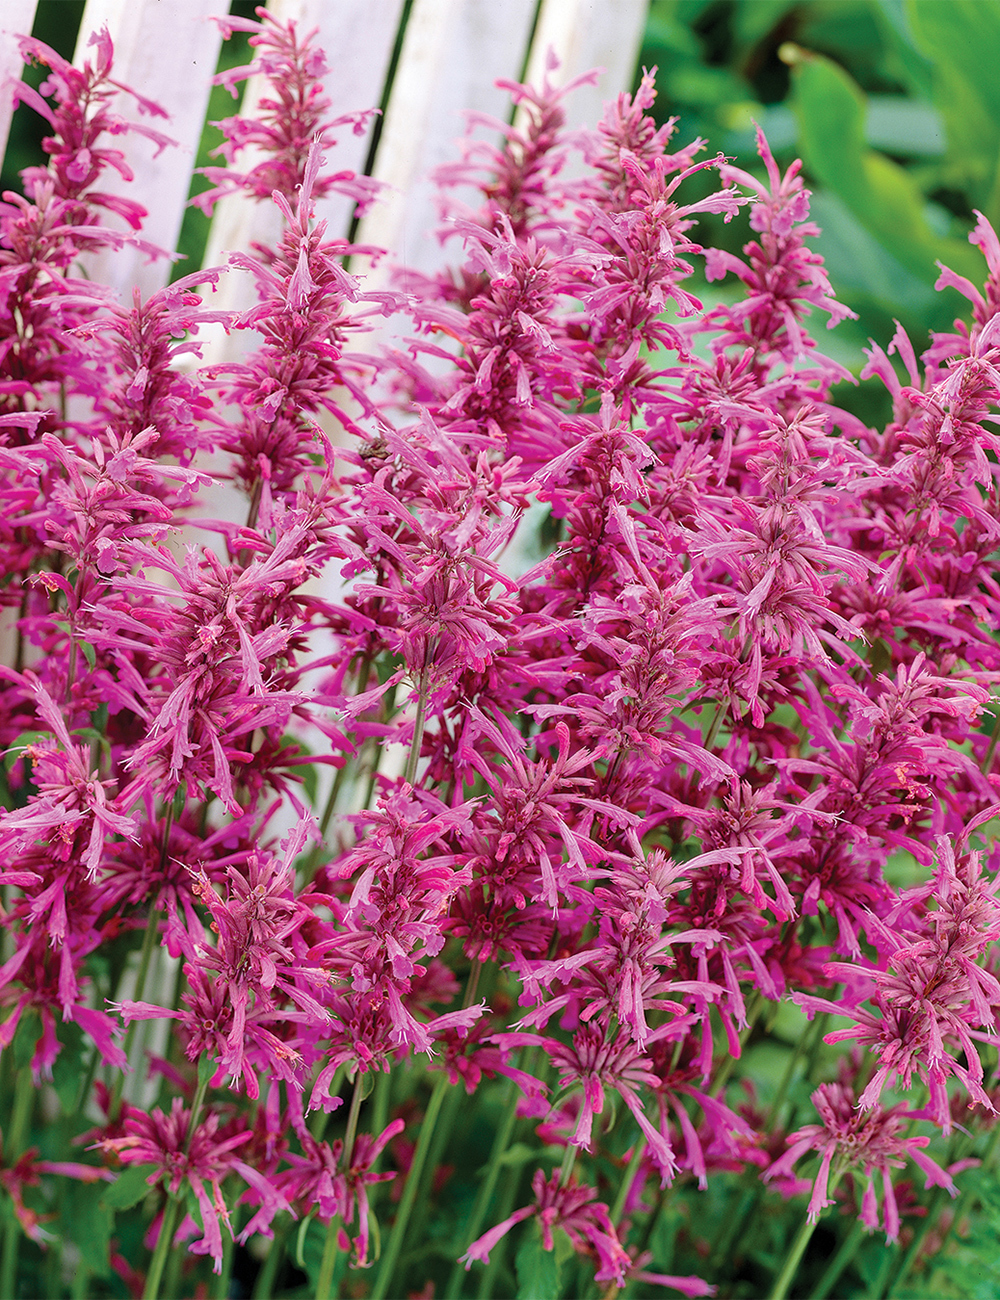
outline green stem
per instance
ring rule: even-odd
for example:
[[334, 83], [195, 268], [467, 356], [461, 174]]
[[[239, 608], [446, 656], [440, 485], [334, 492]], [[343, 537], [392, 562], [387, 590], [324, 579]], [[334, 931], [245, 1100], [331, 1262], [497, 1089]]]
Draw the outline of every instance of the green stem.
[[284, 1224], [276, 1230], [266, 1257], [256, 1279], [251, 1300], [271, 1300], [275, 1292], [275, 1284], [280, 1266], [284, 1257], [288, 1225]]
[[[251, 529], [256, 529], [263, 490], [263, 479], [259, 477], [255, 479], [251, 493], [246, 528]], [[247, 552], [241, 552], [241, 563], [245, 564], [247, 562], [243, 557]]]
[[807, 1035], [803, 1034], [798, 1039], [787, 1063], [774, 1098], [769, 1108], [761, 1131], [769, 1134], [772, 1130], [773, 1124], [783, 1103], [800, 1057], [804, 1051]]
[[[915, 1263], [929, 1231], [936, 1225], [938, 1214], [947, 1194], [943, 1188], [937, 1188], [933, 1197], [921, 1228], [911, 1244], [896, 1276], [885, 1294], [891, 1298], [897, 1294]], [[936, 1254], [940, 1256], [951, 1233], [959, 1222], [963, 1213], [974, 1199], [978, 1199], [972, 1189], [966, 1189], [956, 1201], [952, 1218], [937, 1247]], [[982, 1166], [983, 1172], [991, 1168], [1000, 1142], [1000, 1125], [993, 1129], [989, 1142], [983, 1155]]]
[[[390, 1072], [379, 1069], [376, 1076], [372, 1099], [370, 1130], [374, 1136], [380, 1135], [387, 1127], [391, 1098], [392, 1078]], [[368, 1188], [370, 1214], [374, 1216], [383, 1191], [388, 1184], [376, 1183]], [[385, 1153], [383, 1149], [370, 1167], [373, 1172], [379, 1172]]]
[[[496, 1248], [490, 1252], [490, 1259], [482, 1274], [477, 1292], [477, 1300], [495, 1300], [500, 1291], [494, 1281], [503, 1266], [510, 1239], [506, 1234], [497, 1244]], [[501, 1222], [509, 1216], [513, 1208], [524, 1179], [515, 1175], [506, 1179], [503, 1183], [496, 1207], [492, 1216], [496, 1222]]]
[[[174, 818], [174, 803], [172, 800], [167, 806], [165, 812], [163, 834], [161, 843], [160, 864], [160, 872], [162, 876], [165, 872], [169, 854], [169, 844], [170, 834]], [[154, 912], [152, 905], [150, 915]]]
[[[807, 1080], [815, 1078], [818, 1056], [823, 1044], [823, 1036], [827, 1030], [830, 1014], [824, 1011], [817, 1014], [810, 1029], [811, 1033], [802, 1077]], [[793, 1131], [801, 1103], [793, 1102], [785, 1119], [784, 1125], [787, 1131]], [[862, 1091], [864, 1085], [859, 1085], [856, 1078], [855, 1085], [858, 1092]]]
[[634, 1181], [646, 1150], [646, 1141], [643, 1137], [636, 1144], [630, 1162], [623, 1175], [615, 1201], [610, 1211], [611, 1222], [617, 1227], [622, 1217], [628, 1193]]
[[[747, 1024], [740, 1033], [739, 1038], [741, 1049], [745, 1047], [766, 1005], [766, 998], [758, 990], [747, 1014]], [[708, 1094], [714, 1098], [723, 1094], [730, 1075], [738, 1058], [730, 1053], [721, 1064]]]
[[[184, 1300], [183, 1273], [187, 1255], [184, 1246], [170, 1250], [165, 1268], [161, 1291], [166, 1300]], [[178, 1218], [183, 1217], [183, 1207], [178, 1212]]]
[[887, 1286], [893, 1265], [899, 1254], [898, 1245], [894, 1242], [892, 1248], [886, 1246], [877, 1275], [869, 1287], [867, 1295], [868, 1300], [880, 1300]]
[[370, 1300], [385, 1300], [396, 1264], [401, 1251], [420, 1179], [437, 1120], [449, 1083], [447, 1075], [443, 1072], [439, 1077], [431, 1096], [413, 1155], [412, 1163], [405, 1184], [397, 1213], [374, 1287], [370, 1295]]
[[420, 1187], [417, 1191], [414, 1213], [411, 1220], [410, 1233], [413, 1240], [425, 1240], [425, 1228], [433, 1203], [431, 1192], [434, 1174], [445, 1158], [446, 1151], [453, 1149], [453, 1133], [457, 1112], [466, 1095], [464, 1087], [459, 1085], [450, 1088], [445, 1098], [436, 1126], [433, 1141], [429, 1149]]
[[18, 1070], [12, 1119], [9, 1140], [5, 1145], [5, 1153], [9, 1166], [13, 1165], [26, 1148], [30, 1130], [30, 1123], [36, 1091], [30, 1065], [25, 1064]]
[[568, 1142], [566, 1147], [560, 1168], [559, 1181], [559, 1188], [565, 1187], [568, 1183], [573, 1171], [578, 1153], [578, 1147], [571, 1142]]
[[[142, 1000], [148, 974], [159, 931], [157, 916], [157, 902], [155, 898], [148, 911], [144, 936], [133, 999], [137, 1002]], [[123, 1068], [116, 1077], [110, 1104], [110, 1116], [116, 1118], [120, 1109], [125, 1079], [125, 1073]], [[140, 1021], [136, 1019], [129, 1024], [123, 1047], [126, 1058], [130, 1059]]]
[[463, 1001], [463, 1008], [468, 1009], [472, 1004], [475, 998], [483, 966], [482, 962], [474, 961], [471, 967], [467, 983]]
[[84, 1109], [89, 1099], [96, 1072], [101, 1059], [99, 1050], [95, 1047], [92, 1051], [87, 1069], [82, 1080], [72, 1112], [74, 1116], [79, 1115]]
[[[198, 1083], [191, 1109], [188, 1129], [183, 1148], [184, 1156], [189, 1153], [209, 1084], [207, 1077]], [[171, 1255], [166, 1288], [168, 1295], [178, 1294], [184, 1255], [183, 1251], [178, 1251]], [[179, 1200], [173, 1203], [179, 1208]], [[175, 1228], [171, 1227], [171, 1237]], [[159, 1249], [159, 1241], [156, 1248]]]
[[380, 1069], [377, 1073], [373, 1095], [372, 1108], [372, 1134], [377, 1137], [383, 1132], [387, 1125], [390, 1100], [391, 1084], [391, 1075], [389, 1071]]
[[779, 1276], [769, 1296], [769, 1300], [785, 1300], [800, 1263], [819, 1220], [807, 1215], [798, 1232]]
[[[20, 1066], [17, 1075], [13, 1112], [8, 1136], [4, 1144], [4, 1160], [7, 1167], [12, 1167], [27, 1145], [34, 1099], [36, 1093], [30, 1065]], [[14, 1298], [17, 1294], [17, 1264], [21, 1230], [17, 1218], [11, 1213], [7, 1221], [4, 1233], [2, 1262], [0, 1260], [0, 1296]]]
[[17, 1261], [20, 1233], [20, 1228], [17, 1220], [12, 1214], [5, 1226], [3, 1242], [3, 1257], [0, 1266], [0, 1292], [3, 1296], [12, 1298], [16, 1296]]
[[328, 1224], [315, 1296], [315, 1300], [330, 1300], [333, 1287], [333, 1279], [338, 1247], [338, 1240], [341, 1223], [340, 1216], [335, 1216]]
[[158, 1300], [161, 1280], [176, 1228], [176, 1223], [179, 1207], [179, 1201], [173, 1197], [168, 1195], [161, 1224], [160, 1233], [153, 1255], [141, 1300]]
[[[45, 1295], [60, 1296], [62, 1289], [62, 1264], [63, 1260], [62, 1241], [59, 1237], [47, 1245], [44, 1279]], [[85, 1300], [88, 1271], [81, 1260], [78, 1261], [71, 1292], [72, 1300]], [[62, 1193], [57, 1200], [57, 1221], [61, 1220], [65, 1207], [66, 1197]], [[84, 1290], [82, 1294], [77, 1294], [78, 1280], [82, 1273], [84, 1280]]]
[[[215, 1286], [215, 1300], [228, 1300], [234, 1260], [234, 1241], [232, 1236], [228, 1234], [223, 1234], [223, 1259], [220, 1273]], [[239, 1231], [239, 1222], [235, 1226]]]
[[889, 1287], [887, 1293], [890, 1298], [895, 1296], [904, 1283], [919, 1255], [929, 1231], [937, 1225], [938, 1215], [948, 1194], [942, 1189], [936, 1188], [927, 1209], [927, 1213], [919, 1230], [915, 1235], [903, 1259], [897, 1275]]
[[752, 1186], [745, 1190], [734, 1213], [724, 1221], [719, 1238], [713, 1246], [708, 1258], [732, 1264], [734, 1244], [744, 1240], [746, 1228], [755, 1215], [764, 1196], [764, 1186], [755, 1172]]
[[425, 724], [426, 705], [425, 696], [425, 685], [422, 678], [419, 685], [417, 713], [414, 726], [414, 732], [403, 778], [404, 782], [412, 787], [414, 783], [421, 750]]
[[865, 1229], [860, 1219], [856, 1219], [850, 1231], [824, 1272], [812, 1296], [812, 1300], [825, 1300], [837, 1283], [845, 1269], [850, 1265], [861, 1242]]
[[331, 787], [319, 824], [319, 841], [312, 846], [303, 866], [303, 886], [311, 884], [322, 861], [327, 833], [345, 775], [349, 765], [345, 762], [336, 772]]
[[353, 1093], [347, 1122], [341, 1161], [342, 1167], [345, 1171], [349, 1169], [356, 1135], [361, 1104], [370, 1091], [370, 1079], [368, 1074], [358, 1070], [355, 1077]]
[[988, 776], [991, 772], [998, 742], [1000, 739], [1000, 711], [993, 714], [994, 720], [994, 724], [987, 752], [981, 766], [981, 771]]
[[717, 704], [716, 712], [707, 735], [704, 742], [704, 748], [709, 751], [716, 740], [728, 713], [728, 702], [723, 701]]
[[207, 1079], [198, 1083], [190, 1114], [190, 1119], [187, 1134], [184, 1145], [184, 1153], [187, 1154], [190, 1148], [208, 1087]]
[[[500, 1160], [509, 1144], [515, 1128], [520, 1091], [513, 1080], [508, 1081], [510, 1096], [502, 1123], [496, 1132], [486, 1171], [475, 1200], [470, 1218], [466, 1224], [465, 1235], [467, 1246], [477, 1239], [490, 1204], [501, 1170]], [[459, 1300], [466, 1272], [465, 1267], [460, 1261], [456, 1261], [451, 1272], [443, 1300]]]

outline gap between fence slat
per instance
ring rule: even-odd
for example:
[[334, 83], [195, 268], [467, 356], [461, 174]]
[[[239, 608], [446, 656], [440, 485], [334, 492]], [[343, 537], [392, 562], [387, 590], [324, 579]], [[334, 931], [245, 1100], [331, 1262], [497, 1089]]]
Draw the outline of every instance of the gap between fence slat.
[[3, 6], [0, 12], [0, 158], [2, 158], [7, 143], [14, 109], [12, 81], [20, 79], [23, 63], [16, 37], [31, 34], [38, 0], [3, 0]]
[[[433, 233], [439, 222], [431, 173], [437, 165], [460, 158], [458, 140], [465, 132], [464, 110], [505, 117], [510, 97], [493, 83], [499, 78], [517, 79], [523, 66], [535, 13], [535, 0], [416, 0], [411, 14], [373, 174], [391, 188], [361, 224], [357, 241], [387, 248], [401, 265], [426, 272], [440, 268], [447, 257]], [[376, 278], [387, 276], [388, 266], [376, 268]]]

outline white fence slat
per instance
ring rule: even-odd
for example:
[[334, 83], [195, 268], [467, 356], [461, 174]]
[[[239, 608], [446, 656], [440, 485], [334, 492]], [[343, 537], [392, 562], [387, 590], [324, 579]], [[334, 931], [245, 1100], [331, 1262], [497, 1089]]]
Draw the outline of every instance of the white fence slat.
[[405, 210], [411, 188], [417, 177], [422, 143], [431, 126], [432, 114], [436, 93], [445, 75], [450, 32], [460, 5], [460, 0], [415, 0], [410, 14], [373, 171], [375, 177], [389, 187], [362, 222], [358, 234], [358, 241], [395, 251], [402, 245], [405, 226]]
[[525, 80], [540, 86], [545, 74], [546, 59], [550, 47], [560, 60], [560, 67], [551, 77], [559, 85], [595, 67], [604, 69], [597, 85], [579, 87], [565, 101], [568, 127], [596, 126], [602, 115], [604, 102], [631, 88], [650, 0], [543, 0]]
[[[326, 54], [330, 69], [323, 86], [331, 101], [330, 117], [377, 106], [382, 98], [384, 82], [398, 30], [404, 0], [271, 0], [267, 9], [280, 21], [294, 20], [302, 36], [318, 26], [317, 41]], [[252, 242], [271, 243], [281, 234], [280, 216], [274, 204], [234, 193], [216, 204], [204, 265], [225, 265], [230, 251], [247, 250]], [[246, 310], [255, 304], [254, 287], [250, 276], [240, 273], [224, 276], [211, 304], [219, 310]], [[362, 171], [369, 150], [370, 131], [356, 137], [349, 126], [337, 134], [337, 148], [330, 153], [331, 166]], [[329, 221], [329, 237], [346, 236], [354, 204], [333, 194], [317, 206], [317, 216]], [[210, 327], [206, 331], [205, 359], [216, 363], [240, 353], [246, 340]], [[265, 77], [253, 77], [247, 84], [241, 115], [250, 117], [267, 84]], [[235, 164], [240, 171], [249, 170], [261, 157], [252, 146], [242, 151]]]
[[[536, 5], [534, 0], [416, 0], [411, 13], [373, 174], [391, 188], [362, 223], [357, 240], [390, 249], [399, 264], [424, 271], [437, 270], [449, 256], [433, 234], [439, 222], [431, 173], [438, 165], [460, 158], [457, 140], [465, 133], [465, 109], [507, 118], [509, 93], [494, 86], [497, 78], [518, 79], [523, 66]], [[381, 263], [375, 276], [386, 277], [389, 268]]]
[[[326, 54], [331, 69], [324, 87], [332, 102], [331, 117], [378, 106], [381, 101], [393, 49], [402, 15], [404, 0], [327, 0], [318, 6], [320, 11], [315, 24], [319, 29], [317, 41]], [[350, 127], [343, 128], [337, 135], [338, 143], [329, 160], [335, 168], [363, 172], [367, 160], [373, 125], [363, 135], [354, 135]], [[331, 194], [317, 204], [317, 218], [328, 221], [328, 235], [333, 238], [347, 236], [355, 205], [347, 196]]]
[[[228, 14], [229, 0], [87, 0], [74, 59], [78, 66], [94, 52], [87, 47], [91, 34], [107, 24], [115, 48], [114, 77], [162, 106], [170, 115], [169, 121], [140, 114], [134, 99], [122, 95], [115, 109], [128, 120], [146, 124], [177, 141], [177, 147], [166, 147], [157, 157], [154, 143], [132, 133], [116, 140], [136, 178], [128, 184], [110, 170], [102, 179], [101, 188], [136, 199], [149, 210], [142, 237], [172, 252], [176, 248], [198, 146], [204, 126], [212, 76], [217, 65], [222, 36], [211, 16]], [[134, 284], [147, 296], [168, 281], [171, 265], [163, 258], [149, 263], [139, 249], [127, 246], [119, 251], [106, 251], [89, 260], [88, 274], [115, 288], [128, 302]]]
[[0, 31], [0, 159], [6, 147], [13, 113], [13, 88], [11, 82], [20, 79], [23, 62], [16, 40], [17, 36], [30, 35], [34, 21], [38, 0], [4, 0], [0, 17], [2, 24]]

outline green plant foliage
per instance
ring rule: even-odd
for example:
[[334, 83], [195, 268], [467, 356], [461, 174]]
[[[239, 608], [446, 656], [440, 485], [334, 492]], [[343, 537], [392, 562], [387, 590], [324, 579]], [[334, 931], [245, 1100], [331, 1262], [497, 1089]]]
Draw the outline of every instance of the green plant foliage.
[[549, 1251], [544, 1248], [539, 1231], [533, 1227], [516, 1253], [516, 1266], [518, 1283], [517, 1300], [559, 1300], [563, 1293], [563, 1274], [564, 1266], [573, 1258], [574, 1250], [564, 1231], [558, 1228], [554, 1230], [555, 1248]]
[[[814, 246], [824, 256], [837, 295], [857, 312], [859, 321], [842, 324], [824, 343], [831, 354], [844, 361], [871, 337], [885, 346], [898, 318], [920, 349], [929, 329], [946, 329], [960, 308], [958, 296], [933, 292], [938, 260], [975, 281], [983, 278], [982, 258], [966, 241], [977, 208], [997, 222], [1000, 215], [1000, 0], [686, 0], [652, 0], [641, 62], [658, 66], [659, 116], [680, 118], [679, 140], [698, 134], [750, 172], [760, 173], [752, 124], [760, 123], [782, 165], [800, 155], [813, 193], [813, 213], [823, 232]], [[704, 222], [706, 239], [738, 252], [737, 235], [718, 220]], [[867, 414], [863, 392], [853, 400], [859, 414]]]

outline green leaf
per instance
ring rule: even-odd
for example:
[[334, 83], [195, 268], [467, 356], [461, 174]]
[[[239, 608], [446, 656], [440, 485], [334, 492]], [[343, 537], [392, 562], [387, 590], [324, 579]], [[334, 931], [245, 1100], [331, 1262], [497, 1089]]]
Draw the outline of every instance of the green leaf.
[[822, 231], [812, 246], [823, 258], [830, 276], [838, 284], [838, 295], [857, 311], [873, 305], [885, 314], [885, 328], [891, 332], [894, 317], [919, 338], [929, 328], [948, 329], [956, 313], [956, 301], [951, 293], [936, 293], [928, 280], [920, 278], [900, 263], [878, 238], [867, 229], [836, 193], [822, 189], [811, 198], [811, 213]]
[[[296, 764], [293, 770], [295, 774], [301, 778], [304, 790], [309, 801], [315, 805], [318, 783], [317, 767], [315, 763]], [[312, 751], [295, 736], [291, 733], [285, 733], [282, 737], [281, 744], [292, 749], [296, 756], [311, 756]]]
[[915, 93], [925, 99], [931, 99], [933, 91], [933, 61], [926, 58], [919, 49], [907, 15], [904, 0], [878, 0], [874, 10], [890, 51], [895, 54], [901, 79]]
[[182, 814], [186, 805], [188, 796], [187, 783], [182, 781], [179, 785], [176, 791], [171, 804], [172, 815], [175, 820], [179, 818]]
[[673, 1262], [676, 1237], [681, 1226], [681, 1217], [676, 1209], [665, 1208], [657, 1217], [649, 1243], [653, 1256], [653, 1261], [657, 1271], [666, 1271]]
[[535, 1157], [535, 1150], [524, 1143], [518, 1142], [508, 1147], [500, 1157], [498, 1162], [501, 1166], [514, 1167], [519, 1167]]
[[949, 0], [945, 3], [930, 3], [907, 0], [906, 11], [917, 46], [933, 62], [932, 81], [935, 101], [945, 118], [950, 160], [957, 164], [972, 187], [975, 205], [987, 208], [987, 217], [997, 220], [998, 158], [1000, 151], [1000, 79], [996, 73], [1000, 63], [1000, 0]]
[[15, 1031], [12, 1045], [15, 1064], [18, 1070], [24, 1069], [28, 1067], [34, 1054], [36, 1044], [40, 1036], [41, 1030], [37, 1015], [32, 1010], [26, 1010], [21, 1016]]
[[517, 1300], [558, 1300], [561, 1294], [560, 1277], [561, 1268], [554, 1251], [546, 1251], [536, 1231], [519, 1248], [516, 1258], [516, 1268], [518, 1283]]
[[800, 140], [811, 174], [844, 203], [857, 220], [876, 238], [882, 249], [921, 281], [932, 287], [937, 277], [936, 259], [973, 280], [982, 280], [984, 268], [981, 256], [966, 243], [937, 235], [927, 220], [925, 199], [911, 174], [888, 158], [868, 148], [866, 141], [867, 99], [845, 70], [822, 56], [804, 52], [794, 68], [795, 109], [800, 125]]
[[556, 1226], [553, 1230], [554, 1252], [557, 1263], [560, 1267], [576, 1255], [576, 1250], [572, 1241], [564, 1229]]
[[26, 748], [31, 745], [35, 745], [52, 740], [51, 734], [38, 731], [25, 731], [18, 735], [11, 746], [4, 754], [3, 759], [5, 769], [8, 773], [14, 764], [22, 757]]
[[57, 1025], [57, 1036], [61, 1045], [61, 1049], [53, 1065], [53, 1085], [64, 1113], [69, 1114], [74, 1108], [84, 1070], [84, 1061], [86, 1041], [80, 1027], [73, 1022], [65, 1022]]
[[942, 115], [931, 105], [901, 96], [882, 95], [868, 97], [865, 137], [870, 145], [894, 155], [940, 155], [946, 151], [946, 138]]
[[91, 743], [96, 742], [100, 743], [105, 740], [104, 735], [95, 728], [89, 726], [74, 729], [72, 735], [81, 740]]
[[314, 1214], [309, 1214], [300, 1223], [296, 1235], [294, 1258], [297, 1265], [301, 1268], [305, 1267], [304, 1253], [307, 1235], [311, 1226], [315, 1221]]
[[787, 0], [755, 0], [754, 4], [737, 4], [734, 9], [734, 27], [742, 49], [749, 48], [776, 28], [792, 7]]
[[79, 1247], [82, 1261], [92, 1273], [104, 1277], [110, 1274], [109, 1246], [114, 1220], [113, 1210], [107, 1203], [105, 1194], [112, 1189], [101, 1183], [87, 1184], [71, 1182], [67, 1189], [65, 1207], [61, 1222], [67, 1234]]
[[199, 1057], [198, 1066], [198, 1084], [208, 1086], [217, 1069], [217, 1064], [207, 1053]]
[[[298, 1261], [307, 1273], [313, 1292], [317, 1286], [327, 1235], [327, 1225], [313, 1218], [308, 1221], [308, 1227], [300, 1242]], [[348, 1253], [338, 1250], [335, 1260], [331, 1294], [337, 1294], [339, 1290], [339, 1282], [346, 1270], [348, 1259]]]
[[89, 641], [81, 640], [77, 643], [85, 658], [91, 671], [95, 670], [96, 662], [96, 651], [94, 646]]
[[148, 1164], [130, 1166], [109, 1186], [104, 1189], [101, 1204], [109, 1210], [126, 1210], [139, 1203], [152, 1188], [145, 1180], [156, 1171], [156, 1166]]

